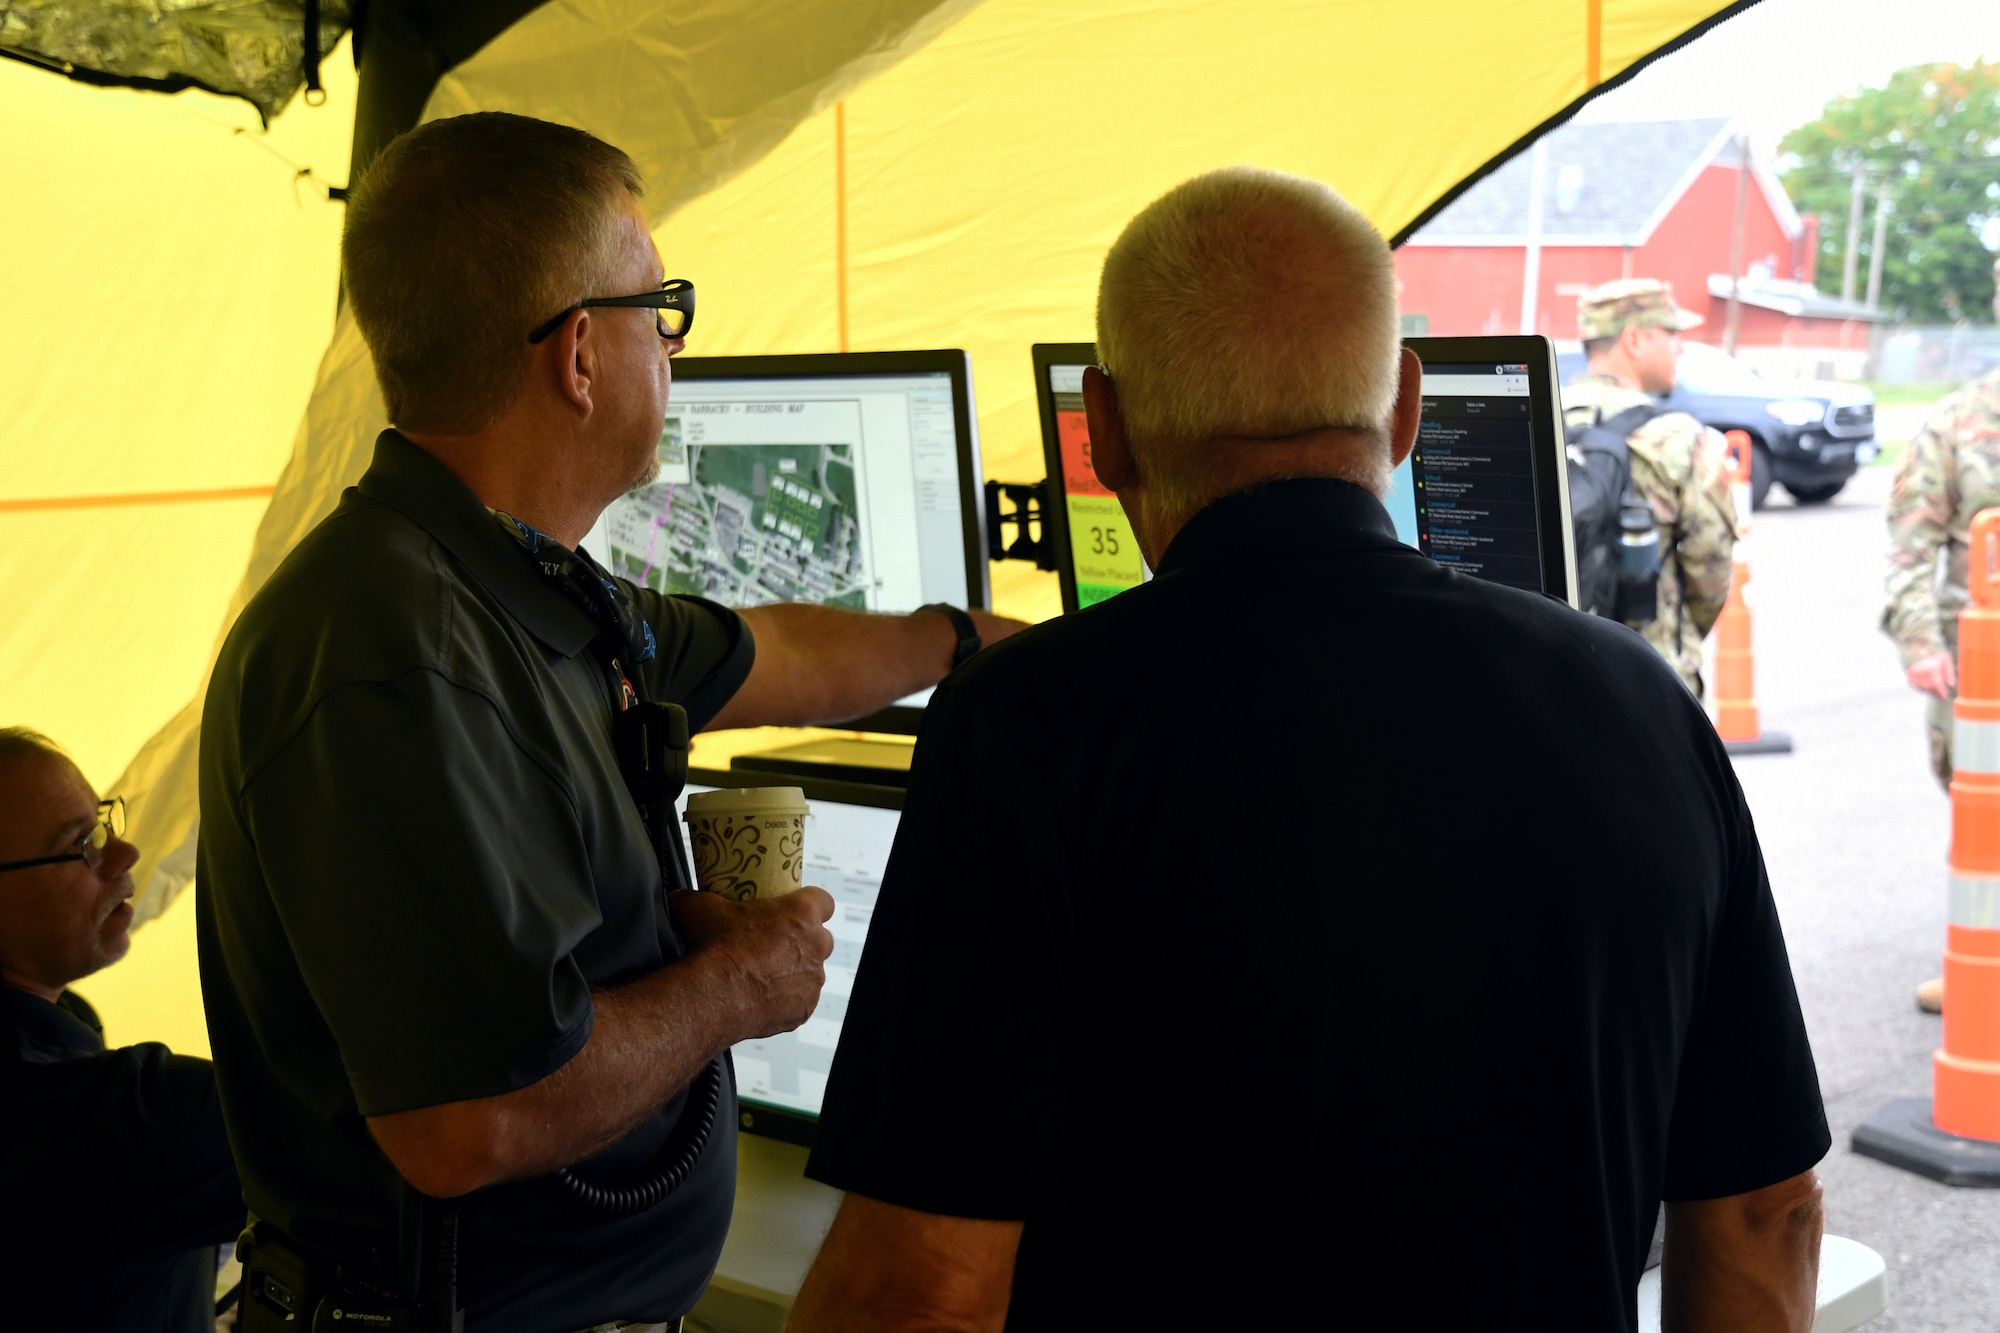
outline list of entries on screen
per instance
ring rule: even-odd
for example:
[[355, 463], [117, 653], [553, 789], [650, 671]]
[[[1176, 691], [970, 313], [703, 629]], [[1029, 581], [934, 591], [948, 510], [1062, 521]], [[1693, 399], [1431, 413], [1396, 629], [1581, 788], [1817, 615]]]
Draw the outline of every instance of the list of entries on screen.
[[1411, 463], [1416, 489], [1418, 549], [1435, 560], [1481, 578], [1534, 591], [1541, 588], [1541, 561], [1532, 459], [1530, 400], [1524, 396], [1432, 396], [1423, 397], [1421, 424]]

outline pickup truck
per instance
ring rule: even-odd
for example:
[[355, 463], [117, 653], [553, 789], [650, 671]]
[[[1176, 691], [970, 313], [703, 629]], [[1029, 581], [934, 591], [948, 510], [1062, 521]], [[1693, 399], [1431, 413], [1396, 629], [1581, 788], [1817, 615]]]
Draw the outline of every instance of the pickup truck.
[[[1762, 508], [1772, 483], [1779, 483], [1800, 505], [1829, 502], [1861, 466], [1876, 457], [1873, 395], [1866, 387], [1839, 382], [1807, 380], [1767, 381], [1716, 347], [1688, 341], [1677, 363], [1677, 387], [1661, 401], [1666, 410], [1685, 411], [1718, 431], [1744, 430], [1752, 440], [1752, 506]], [[1557, 342], [1558, 372], [1565, 385], [1583, 372], [1586, 360], [1578, 342]]]

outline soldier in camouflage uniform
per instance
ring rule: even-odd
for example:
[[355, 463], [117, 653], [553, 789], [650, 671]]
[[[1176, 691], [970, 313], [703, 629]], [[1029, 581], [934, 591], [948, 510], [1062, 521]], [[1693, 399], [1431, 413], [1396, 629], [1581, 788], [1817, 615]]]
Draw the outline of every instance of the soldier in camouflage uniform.
[[[1636, 628], [1679, 674], [1697, 698], [1703, 697], [1702, 643], [1719, 616], [1729, 591], [1738, 521], [1719, 434], [1683, 412], [1658, 415], [1627, 436], [1633, 485], [1655, 511], [1662, 565], [1655, 619]], [[1639, 405], [1651, 405], [1674, 388], [1680, 331], [1702, 324], [1702, 318], [1675, 305], [1668, 284], [1647, 278], [1603, 283], [1578, 298], [1579, 332], [1589, 359], [1586, 371], [1562, 391], [1566, 424], [1573, 433]]]
[[[1957, 614], [1967, 602], [1967, 556], [1972, 518], [1982, 509], [2000, 505], [2000, 369], [1967, 384], [1937, 404], [1901, 459], [1886, 508], [1891, 542], [1882, 629], [1896, 641], [1911, 687], [1931, 696], [1927, 719], [1933, 772], [1947, 790], [1951, 777], [1952, 702], [1956, 689]], [[1996, 318], [2000, 318], [2000, 295], [1995, 298]]]
[[[1956, 694], [1957, 614], [1968, 603], [1967, 568], [1971, 521], [1983, 509], [2000, 505], [2000, 370], [1995, 370], [1942, 399], [1907, 447], [1896, 474], [1885, 510], [1890, 534], [1887, 600], [1881, 623], [1885, 632], [1896, 641], [1910, 686], [1927, 695], [1927, 729], [1932, 770], [1947, 792], [1952, 776], [1952, 705]], [[1942, 982], [1934, 979], [1918, 988], [1919, 1006], [1935, 1012], [1942, 1008]], [[1995, 316], [2000, 320], [2000, 291], [1996, 291]], [[1995, 262], [1995, 277], [2000, 281], [2000, 261]]]

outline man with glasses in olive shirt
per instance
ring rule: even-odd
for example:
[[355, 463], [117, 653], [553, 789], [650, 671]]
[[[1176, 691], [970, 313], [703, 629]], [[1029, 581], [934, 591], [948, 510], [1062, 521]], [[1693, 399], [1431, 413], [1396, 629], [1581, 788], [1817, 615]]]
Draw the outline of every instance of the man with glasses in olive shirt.
[[[365, 475], [252, 599], [224, 645], [207, 699], [202, 742], [199, 925], [203, 982], [224, 1104], [257, 1230], [248, 1265], [319, 1263], [343, 1300], [462, 1305], [470, 1331], [540, 1333], [677, 1322], [703, 1291], [727, 1232], [736, 1159], [727, 1048], [801, 1023], [821, 990], [831, 899], [815, 889], [752, 904], [676, 892], [684, 867], [665, 787], [692, 730], [854, 718], [937, 682], [970, 638], [1002, 638], [1014, 623], [958, 610], [890, 616], [790, 604], [734, 611], [612, 580], [576, 546], [608, 503], [653, 476], [675, 355], [692, 327], [693, 286], [664, 278], [630, 159], [587, 133], [492, 112], [428, 123], [390, 145], [354, 186], [343, 241], [343, 287], [377, 371], [391, 422]], [[307, 1275], [307, 1295], [245, 1293], [245, 1330], [313, 1304], [325, 1282]], [[414, 1235], [436, 1262], [411, 1259]]]
[[0, 1323], [10, 1328], [145, 1333], [208, 1333], [213, 1330], [217, 1245], [234, 1240], [245, 1218], [210, 1064], [151, 1042], [107, 1050], [97, 1013], [69, 986], [124, 957], [131, 943], [134, 846], [124, 840], [123, 801], [99, 799], [72, 761], [47, 738], [25, 727], [0, 728], [0, 982], [4, 982], [5, 1050], [0, 1050], [0, 1212], [10, 1236], [0, 1251]]

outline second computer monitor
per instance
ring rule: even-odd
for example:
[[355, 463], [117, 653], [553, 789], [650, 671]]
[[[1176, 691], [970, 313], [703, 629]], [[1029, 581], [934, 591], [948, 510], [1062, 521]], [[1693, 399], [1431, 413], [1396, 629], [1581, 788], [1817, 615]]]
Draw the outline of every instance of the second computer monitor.
[[[1576, 602], [1562, 430], [1552, 345], [1540, 336], [1407, 339], [1423, 366], [1422, 414], [1417, 447], [1394, 471], [1385, 501], [1400, 539], [1434, 559], [1478, 577]], [[1032, 351], [1051, 503], [1044, 510], [1048, 536], [1055, 545], [1065, 609], [1073, 613], [1151, 577], [1130, 535], [1121, 505], [1094, 473], [1081, 395], [1082, 371], [1096, 360], [1092, 343], [1034, 344]]]
[[[980, 609], [989, 605], [979, 454], [968, 358], [961, 350], [915, 352], [674, 358], [672, 392], [659, 444], [657, 477], [611, 504], [583, 543], [612, 573], [661, 592], [696, 594], [735, 608], [790, 601], [903, 613], [935, 601]], [[924, 696], [914, 696], [892, 709], [855, 721], [875, 730], [914, 732]]]

